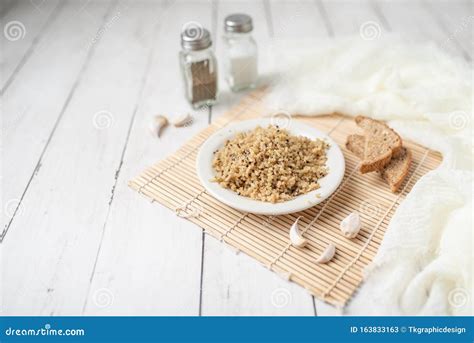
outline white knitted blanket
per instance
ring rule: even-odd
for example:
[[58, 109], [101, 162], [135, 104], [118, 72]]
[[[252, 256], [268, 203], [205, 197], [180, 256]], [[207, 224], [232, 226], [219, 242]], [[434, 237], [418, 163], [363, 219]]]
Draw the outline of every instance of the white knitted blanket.
[[394, 215], [377, 256], [366, 272], [365, 283], [344, 312], [353, 315], [472, 315], [473, 282], [473, 244], [474, 240], [472, 199], [473, 183], [473, 133], [472, 128], [473, 70], [462, 60], [449, 56], [433, 45], [409, 45], [393, 38], [367, 42], [357, 36], [338, 40], [303, 42], [282, 42], [274, 46], [275, 66], [279, 76], [266, 102], [273, 108], [306, 115], [317, 115], [337, 112], [352, 116], [361, 114], [384, 120], [404, 137], [441, 152], [444, 158], [441, 166], [420, 179]]

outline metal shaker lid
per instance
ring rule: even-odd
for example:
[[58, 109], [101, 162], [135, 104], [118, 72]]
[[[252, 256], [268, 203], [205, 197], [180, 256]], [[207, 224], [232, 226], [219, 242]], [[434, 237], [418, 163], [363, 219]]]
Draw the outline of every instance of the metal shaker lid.
[[225, 24], [225, 31], [228, 32], [245, 33], [249, 32], [253, 30], [253, 26], [252, 19], [249, 15], [243, 14], [233, 14], [226, 17], [224, 22]]
[[181, 33], [181, 46], [186, 50], [200, 50], [208, 48], [212, 45], [212, 40], [209, 31], [198, 24], [194, 23], [189, 25], [185, 25]]

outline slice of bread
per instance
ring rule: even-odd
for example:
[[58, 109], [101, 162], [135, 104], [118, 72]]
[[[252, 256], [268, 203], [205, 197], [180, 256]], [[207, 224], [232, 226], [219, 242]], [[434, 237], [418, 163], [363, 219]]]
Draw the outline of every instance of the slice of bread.
[[[361, 173], [366, 173], [380, 170], [385, 166], [389, 164], [393, 156], [393, 153], [386, 153], [382, 156], [379, 156], [377, 162], [370, 165], [370, 167], [365, 167], [364, 162], [365, 158], [366, 140], [365, 136], [356, 134], [348, 135], [346, 143], [346, 148], [353, 153], [363, 161], [361, 164], [360, 169]], [[382, 149], [371, 149], [375, 153]]]
[[374, 171], [380, 170], [389, 163], [393, 155], [398, 155], [402, 148], [402, 140], [398, 134], [384, 123], [364, 116], [357, 116], [355, 119], [357, 125], [363, 129], [365, 133], [365, 137], [364, 154], [360, 168], [362, 174]]
[[[356, 134], [352, 134], [354, 135], [349, 135], [347, 138], [346, 144], [346, 148], [353, 153], [358, 157], [361, 159], [364, 157], [365, 143], [365, 136]], [[404, 148], [400, 149], [397, 149], [396, 153], [392, 153], [392, 159], [404, 154], [405, 152]]]
[[402, 148], [397, 157], [393, 158], [388, 165], [384, 167], [381, 171], [382, 176], [390, 186], [392, 192], [397, 192], [407, 175], [408, 175], [412, 160], [412, 155], [410, 151], [406, 148]]
[[[397, 192], [407, 175], [408, 175], [412, 159], [411, 151], [403, 147], [397, 152], [397, 157], [392, 157], [389, 163], [379, 171], [384, 179], [389, 185], [392, 192]], [[346, 144], [347, 149], [353, 153], [358, 157], [362, 159], [364, 157], [365, 141], [365, 136], [354, 134], [348, 136]]]
[[365, 142], [365, 137], [361, 135], [355, 134], [351, 135], [348, 135], [346, 143], [346, 148], [353, 153], [359, 158], [362, 159], [364, 158]]

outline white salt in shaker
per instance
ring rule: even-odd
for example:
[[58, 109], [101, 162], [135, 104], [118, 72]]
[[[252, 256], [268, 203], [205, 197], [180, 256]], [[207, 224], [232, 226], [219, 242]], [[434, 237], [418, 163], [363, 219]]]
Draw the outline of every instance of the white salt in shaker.
[[224, 55], [224, 62], [226, 78], [232, 91], [237, 91], [249, 88], [255, 88], [258, 79], [257, 52], [257, 45], [251, 34], [253, 29], [252, 18], [245, 14], [233, 14], [225, 17], [225, 27], [224, 44], [225, 48]]

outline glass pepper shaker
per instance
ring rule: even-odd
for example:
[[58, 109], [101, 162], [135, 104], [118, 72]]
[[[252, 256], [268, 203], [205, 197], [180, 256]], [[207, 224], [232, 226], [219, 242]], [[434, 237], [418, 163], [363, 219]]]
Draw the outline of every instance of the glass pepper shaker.
[[186, 97], [193, 107], [195, 109], [205, 106], [209, 106], [214, 104], [216, 100], [217, 90], [217, 61], [211, 48], [212, 42], [210, 34], [208, 30], [201, 27], [194, 27], [183, 31], [181, 34], [181, 43], [182, 49], [179, 55], [181, 71], [183, 76]]
[[224, 54], [224, 63], [227, 83], [234, 92], [248, 88], [255, 88], [258, 77], [258, 68], [257, 45], [252, 36], [253, 25], [251, 17], [245, 14], [233, 14], [225, 17]]

